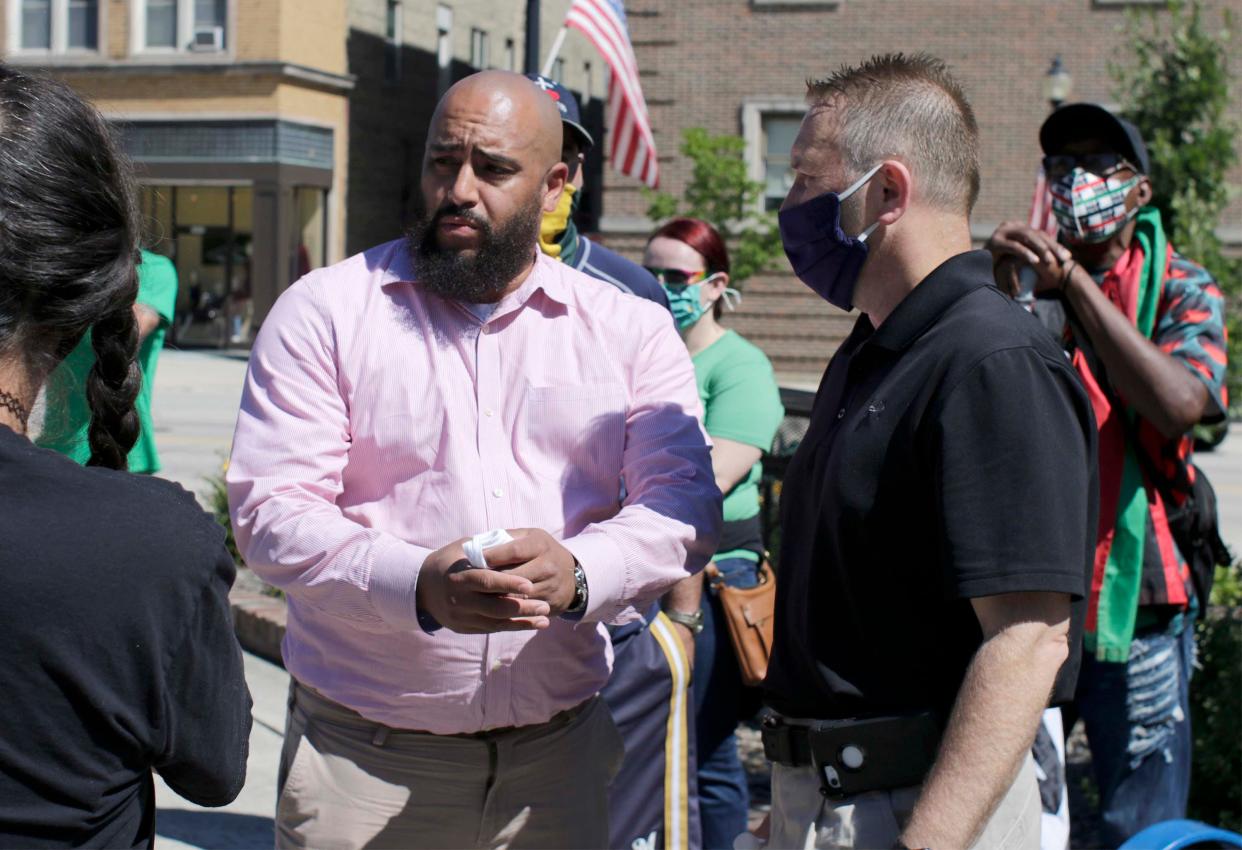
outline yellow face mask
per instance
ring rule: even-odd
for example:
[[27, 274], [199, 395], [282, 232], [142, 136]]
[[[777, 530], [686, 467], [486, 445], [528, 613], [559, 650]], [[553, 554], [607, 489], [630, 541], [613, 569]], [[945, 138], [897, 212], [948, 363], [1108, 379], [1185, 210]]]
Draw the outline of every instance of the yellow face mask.
[[544, 213], [541, 221], [539, 241], [541, 250], [547, 255], [559, 260], [562, 247], [559, 240], [569, 224], [573, 206], [573, 199], [576, 189], [572, 184], [566, 183], [555, 210], [549, 213]]

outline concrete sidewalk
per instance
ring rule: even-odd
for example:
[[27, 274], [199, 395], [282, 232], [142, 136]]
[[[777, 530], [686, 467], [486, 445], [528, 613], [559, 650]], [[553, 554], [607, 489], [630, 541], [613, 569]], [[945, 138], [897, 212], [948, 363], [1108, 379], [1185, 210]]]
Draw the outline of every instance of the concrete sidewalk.
[[160, 476], [175, 481], [201, 497], [207, 477], [219, 473], [229, 451], [247, 365], [245, 353], [166, 350], [161, 353], [153, 390], [152, 415], [157, 446], [163, 467]]

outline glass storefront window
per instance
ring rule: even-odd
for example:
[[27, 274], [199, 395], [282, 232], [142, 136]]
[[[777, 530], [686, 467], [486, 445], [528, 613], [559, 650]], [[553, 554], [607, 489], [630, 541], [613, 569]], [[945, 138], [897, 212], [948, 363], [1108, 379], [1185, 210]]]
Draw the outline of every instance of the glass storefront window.
[[295, 216], [293, 271], [292, 280], [299, 278], [313, 269], [321, 267], [326, 264], [326, 190], [313, 187], [296, 187], [294, 196]]
[[230, 340], [249, 340], [253, 223], [253, 189], [247, 186], [144, 186], [140, 197], [144, 224], [144, 245], [173, 259], [178, 271], [179, 287], [173, 342], [180, 344], [226, 345]]

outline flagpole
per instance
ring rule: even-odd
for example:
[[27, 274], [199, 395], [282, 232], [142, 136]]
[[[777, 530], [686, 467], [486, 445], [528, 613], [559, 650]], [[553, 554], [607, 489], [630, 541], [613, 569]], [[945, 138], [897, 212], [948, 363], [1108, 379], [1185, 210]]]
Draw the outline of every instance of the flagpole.
[[540, 74], [545, 77], [549, 77], [555, 61], [563, 44], [568, 28], [563, 25], [558, 32]]

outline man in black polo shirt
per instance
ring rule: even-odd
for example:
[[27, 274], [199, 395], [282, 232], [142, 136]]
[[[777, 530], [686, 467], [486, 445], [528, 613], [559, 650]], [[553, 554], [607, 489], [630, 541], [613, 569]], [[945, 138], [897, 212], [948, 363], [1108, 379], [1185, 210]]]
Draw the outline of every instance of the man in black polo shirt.
[[978, 193], [977, 129], [971, 108], [942, 62], [928, 57], [880, 56], [809, 86], [808, 110], [791, 154], [795, 181], [780, 213], [781, 237], [798, 278], [834, 305], [863, 313], [824, 374], [807, 433], [784, 479], [775, 645], [764, 690], [773, 715], [764, 725], [764, 747], [773, 762], [772, 847], [1038, 848], [1040, 801], [1028, 749], [1048, 699], [1069, 696], [1087, 578], [1096, 521], [1095, 436], [1088, 400], [1063, 353], [1039, 324], [994, 287], [989, 254], [970, 250], [969, 212]]

